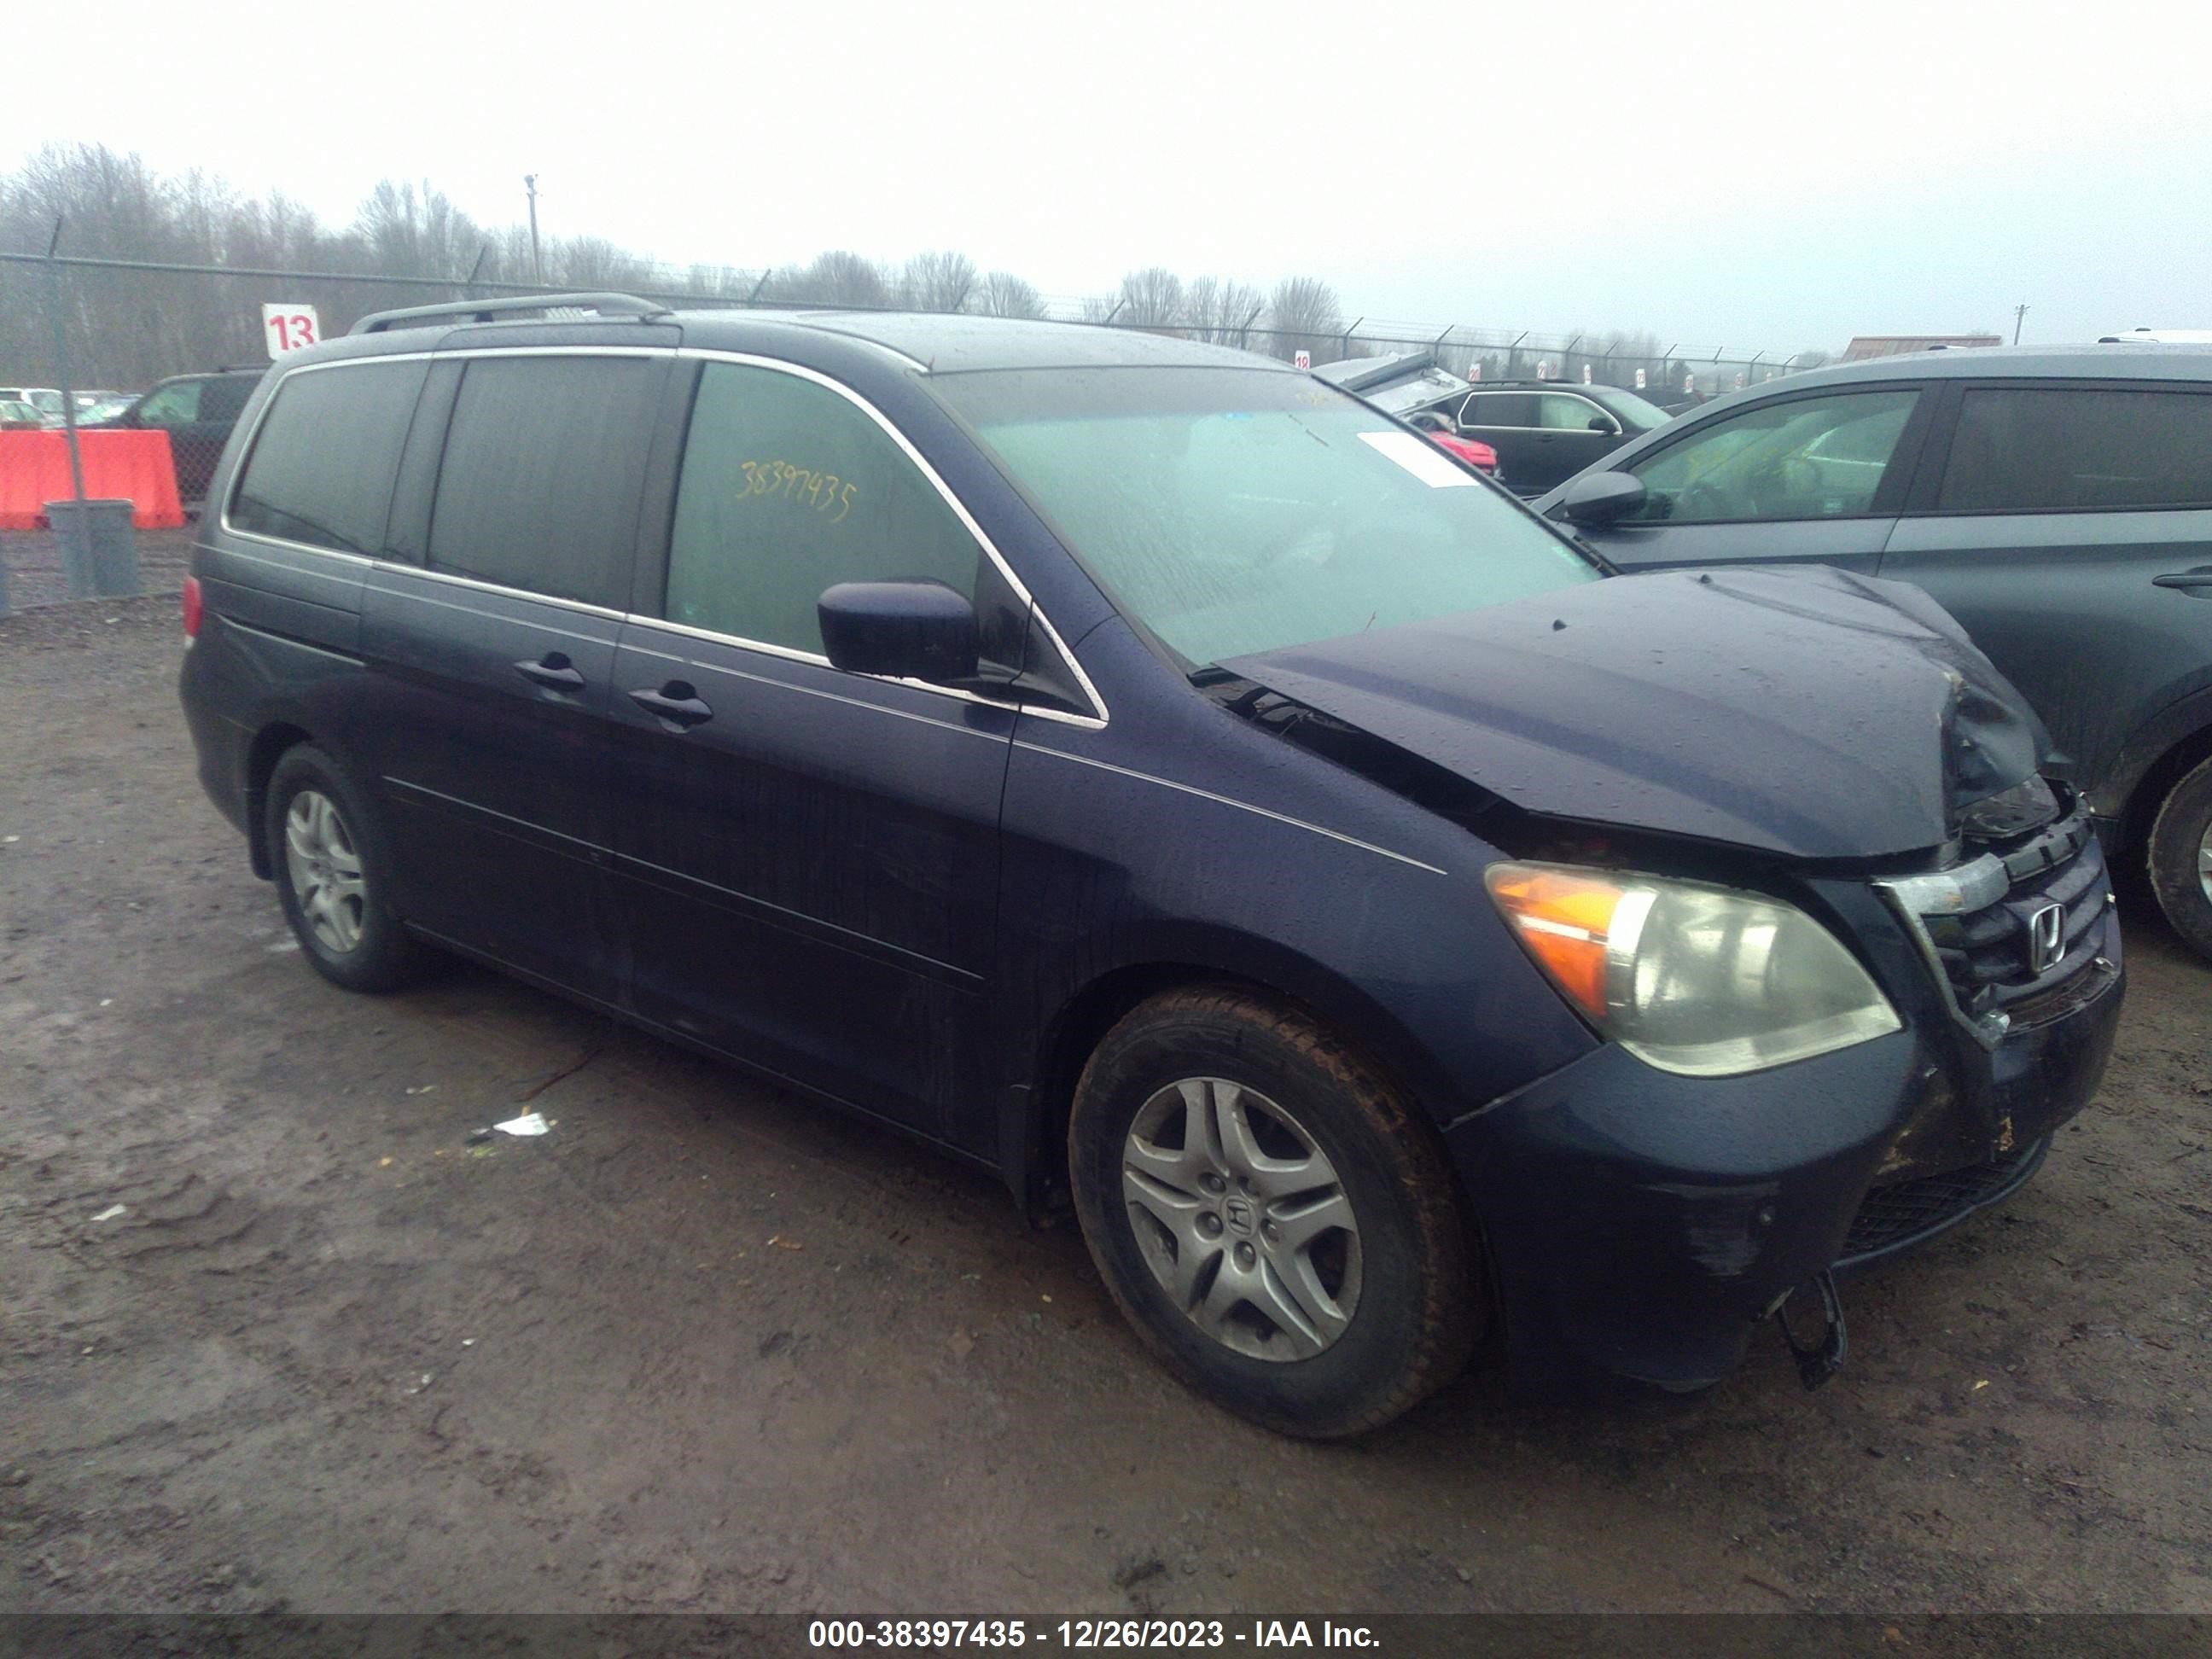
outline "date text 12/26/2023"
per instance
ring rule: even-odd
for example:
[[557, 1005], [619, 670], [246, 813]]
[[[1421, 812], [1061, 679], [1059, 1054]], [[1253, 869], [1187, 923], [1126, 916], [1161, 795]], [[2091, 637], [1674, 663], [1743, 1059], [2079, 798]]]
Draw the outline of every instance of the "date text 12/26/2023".
[[1174, 1620], [1127, 1618], [1039, 1619], [815, 1620], [808, 1625], [808, 1647], [814, 1649], [958, 1649], [1129, 1650], [1329, 1648], [1376, 1650], [1381, 1645], [1372, 1628], [1363, 1625], [1301, 1619]]

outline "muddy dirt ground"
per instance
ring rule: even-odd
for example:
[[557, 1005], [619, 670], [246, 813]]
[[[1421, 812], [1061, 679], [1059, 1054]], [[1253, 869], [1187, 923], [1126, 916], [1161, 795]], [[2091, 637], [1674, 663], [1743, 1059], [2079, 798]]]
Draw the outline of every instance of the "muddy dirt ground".
[[[993, 1181], [492, 975], [463, 968], [396, 999], [350, 998], [306, 968], [233, 832], [200, 794], [176, 701], [174, 599], [56, 606], [0, 623], [0, 1608], [1104, 1611], [2212, 1609], [2212, 977], [2125, 891], [2133, 990], [2102, 1097], [2021, 1197], [1885, 1273], [1848, 1286], [1852, 1361], [1824, 1392], [1806, 1395], [1775, 1341], [1711, 1396], [1665, 1408], [1528, 1409], [1474, 1375], [1386, 1432], [1352, 1446], [1302, 1446], [1224, 1418], [1161, 1376], [1113, 1314], [1072, 1232], [1027, 1233]], [[544, 1139], [471, 1147], [468, 1131], [533, 1107], [555, 1121]]]

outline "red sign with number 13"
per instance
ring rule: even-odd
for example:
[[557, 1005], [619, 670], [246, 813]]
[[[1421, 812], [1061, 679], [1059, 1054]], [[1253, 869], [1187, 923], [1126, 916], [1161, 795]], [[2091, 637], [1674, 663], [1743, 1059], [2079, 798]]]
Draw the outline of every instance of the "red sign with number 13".
[[301, 303], [281, 304], [263, 304], [262, 314], [268, 353], [272, 360], [286, 353], [315, 344], [320, 337], [317, 311], [313, 305]]

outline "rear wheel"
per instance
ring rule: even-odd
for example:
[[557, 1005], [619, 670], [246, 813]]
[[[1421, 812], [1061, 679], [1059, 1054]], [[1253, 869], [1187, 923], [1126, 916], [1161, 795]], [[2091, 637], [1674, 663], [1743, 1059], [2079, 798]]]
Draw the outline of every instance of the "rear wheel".
[[2148, 864], [2151, 884], [2162, 909], [2178, 932], [2199, 952], [2212, 958], [2212, 760], [2206, 761], [2185, 775], [2168, 793], [2154, 819], [2149, 838]]
[[389, 907], [389, 866], [380, 826], [365, 797], [330, 756], [304, 743], [287, 751], [277, 762], [267, 789], [265, 830], [283, 912], [303, 951], [323, 976], [348, 989], [376, 993], [396, 988], [416, 976], [424, 953]]
[[1087, 1243], [1112, 1296], [1148, 1344], [1181, 1379], [1230, 1409], [1281, 1431], [1314, 1437], [1341, 1437], [1376, 1427], [1415, 1404], [1462, 1368], [1480, 1325], [1480, 1293], [1465, 1227], [1435, 1134], [1377, 1073], [1304, 1015], [1235, 989], [1202, 988], [1170, 993], [1140, 1006], [1107, 1034], [1080, 1078], [1070, 1127], [1073, 1193]]

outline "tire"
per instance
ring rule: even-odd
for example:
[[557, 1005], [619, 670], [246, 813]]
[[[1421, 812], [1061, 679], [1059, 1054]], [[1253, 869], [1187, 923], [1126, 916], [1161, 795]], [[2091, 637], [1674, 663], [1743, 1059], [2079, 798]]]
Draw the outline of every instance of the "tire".
[[1085, 1238], [1111, 1296], [1146, 1342], [1180, 1380], [1229, 1410], [1287, 1435], [1333, 1439], [1372, 1430], [1413, 1407], [1463, 1369], [1483, 1322], [1483, 1298], [1468, 1229], [1433, 1129], [1373, 1068], [1304, 1014], [1231, 988], [1171, 991], [1142, 1004], [1107, 1033], [1080, 1075], [1071, 1114], [1069, 1156], [1073, 1192]]
[[2148, 866], [2151, 884], [2160, 907], [2177, 932], [2200, 954], [2212, 958], [2212, 760], [2207, 760], [2183, 776], [2166, 797], [2153, 823], [2148, 841]]
[[302, 743], [281, 756], [266, 791], [264, 827], [280, 905], [301, 951], [323, 976], [345, 989], [374, 994], [397, 989], [418, 975], [425, 955], [383, 897], [390, 890], [388, 842], [364, 793], [326, 753]]

